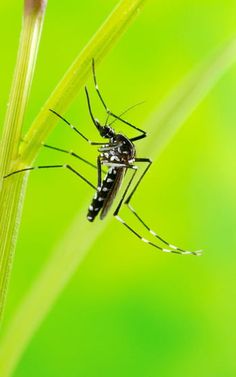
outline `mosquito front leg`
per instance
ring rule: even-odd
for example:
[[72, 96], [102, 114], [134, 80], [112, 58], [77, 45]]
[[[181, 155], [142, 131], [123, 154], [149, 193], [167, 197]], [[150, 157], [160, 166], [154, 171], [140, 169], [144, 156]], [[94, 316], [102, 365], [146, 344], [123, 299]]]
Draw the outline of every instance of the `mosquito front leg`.
[[99, 142], [94, 142], [89, 139], [83, 134], [74, 126], [67, 120], [54, 110], [50, 109], [49, 110], [58, 117], [65, 123], [73, 130], [78, 134], [91, 145], [102, 145], [105, 143]]
[[[129, 140], [133, 141], [138, 140], [143, 138], [146, 137], [146, 132], [143, 130], [135, 126], [129, 122], [125, 120], [119, 116], [110, 111], [103, 98], [103, 96], [102, 96], [97, 82], [95, 68], [95, 62], [93, 58], [92, 63], [92, 67], [94, 82], [96, 91], [109, 117], [110, 116], [111, 116], [116, 119], [119, 120], [125, 124], [138, 131], [142, 134], [132, 139]], [[90, 114], [97, 128], [97, 126], [96, 121], [93, 116], [91, 112], [90, 113]], [[88, 94], [86, 91], [87, 97], [88, 99]], [[108, 120], [107, 118], [106, 122], [106, 124]], [[89, 103], [89, 98], [88, 101]]]
[[92, 68], [94, 83], [96, 91], [108, 115], [110, 112], [100, 92], [96, 77], [95, 68], [95, 62], [93, 58], [92, 61]]

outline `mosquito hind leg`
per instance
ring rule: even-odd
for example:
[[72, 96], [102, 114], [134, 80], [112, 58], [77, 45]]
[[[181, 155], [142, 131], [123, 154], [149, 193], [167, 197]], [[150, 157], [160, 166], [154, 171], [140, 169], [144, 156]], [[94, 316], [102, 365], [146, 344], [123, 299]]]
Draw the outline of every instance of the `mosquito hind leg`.
[[[162, 249], [162, 251], [169, 252], [174, 252], [182, 254], [188, 254], [199, 255], [201, 254], [201, 250], [193, 251], [194, 252], [180, 248], [168, 242], [160, 236], [147, 225], [143, 220], [137, 213], [135, 209], [128, 203], [128, 207], [130, 210], [144, 227], [149, 231], [149, 233], [169, 247], [169, 248], [173, 250]], [[149, 243], [151, 242], [146, 242]]]
[[[136, 174], [137, 170], [135, 171], [128, 184], [116, 209], [114, 213], [115, 218], [120, 222], [130, 231], [138, 238], [142, 241], [154, 247], [163, 252], [181, 254], [185, 255], [189, 254], [196, 255], [200, 255], [200, 251], [194, 251], [194, 252], [181, 249], [175, 246], [170, 244], [167, 242], [148, 227], [133, 208], [129, 203], [133, 195], [141, 181], [151, 165], [151, 161], [148, 159], [142, 158], [144, 159], [137, 159], [137, 162], [149, 162], [147, 167], [135, 186], [131, 193], [125, 201], [125, 198]], [[119, 212], [121, 208], [123, 203], [129, 206], [128, 207], [136, 217], [144, 226], [149, 232], [161, 241], [165, 243], [170, 249], [163, 248], [160, 246], [148, 240], [141, 235], [128, 224], [127, 224], [125, 220], [119, 216]]]
[[[131, 192], [127, 199], [126, 199], [124, 204], [126, 204], [131, 212], [132, 212], [139, 221], [149, 232], [151, 234], [162, 242], [166, 245], [171, 249], [173, 249], [173, 251], [168, 249], [162, 249], [163, 251], [170, 252], [170, 251], [179, 253], [184, 254], [192, 254], [196, 255], [200, 254], [201, 251], [192, 252], [178, 247], [168, 242], [164, 239], [161, 237], [148, 226], [138, 214], [135, 209], [131, 206], [130, 202], [138, 187], [146, 174], [151, 166], [152, 162], [149, 158], [136, 158], [135, 162], [140, 162], [148, 164], [138, 181]], [[148, 240], [147, 243], [149, 243]]]
[[125, 204], [128, 204], [136, 191], [141, 182], [151, 166], [152, 162], [152, 160], [148, 158], [137, 158], [136, 157], [135, 162], [138, 162], [147, 163], [147, 166], [142, 174], [138, 180], [136, 184], [129, 195], [125, 202]]

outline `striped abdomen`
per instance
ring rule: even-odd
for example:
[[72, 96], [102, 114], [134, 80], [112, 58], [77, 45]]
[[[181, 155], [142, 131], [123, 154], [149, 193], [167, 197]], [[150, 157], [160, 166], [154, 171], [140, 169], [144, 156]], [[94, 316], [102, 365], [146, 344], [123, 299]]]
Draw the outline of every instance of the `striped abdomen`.
[[100, 217], [102, 219], [105, 217], [112, 204], [113, 201], [119, 189], [122, 182], [124, 176], [125, 170], [124, 168], [110, 168], [107, 174], [102, 183], [101, 187], [98, 187], [88, 211], [87, 218], [91, 223], [102, 209]]

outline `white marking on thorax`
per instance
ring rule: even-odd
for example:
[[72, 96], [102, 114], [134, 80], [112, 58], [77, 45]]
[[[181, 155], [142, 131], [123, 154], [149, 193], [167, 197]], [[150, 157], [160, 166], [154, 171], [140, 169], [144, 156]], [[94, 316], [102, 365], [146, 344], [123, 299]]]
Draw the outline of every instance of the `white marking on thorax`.
[[116, 161], [120, 162], [120, 158], [118, 156], [114, 155], [110, 157], [111, 162], [112, 161]]

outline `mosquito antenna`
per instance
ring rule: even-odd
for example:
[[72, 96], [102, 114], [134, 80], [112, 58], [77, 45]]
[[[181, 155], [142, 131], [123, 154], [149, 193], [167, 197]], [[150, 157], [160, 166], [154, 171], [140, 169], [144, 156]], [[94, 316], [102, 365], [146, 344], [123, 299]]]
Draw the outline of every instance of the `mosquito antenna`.
[[[119, 113], [119, 117], [120, 117], [135, 107], [144, 103], [146, 101], [142, 101], [140, 102], [135, 104], [131, 106], [120, 114]], [[115, 118], [109, 125], [110, 126], [119, 119]], [[107, 122], [109, 117], [109, 113], [108, 116], [106, 120], [106, 124]]]
[[110, 116], [110, 114], [108, 113], [106, 118], [105, 125], [106, 127]]

